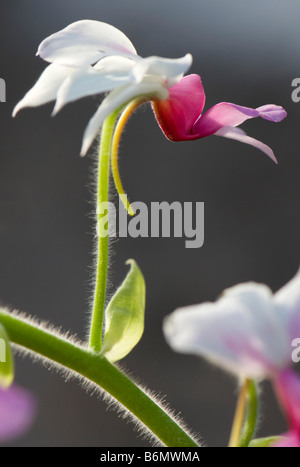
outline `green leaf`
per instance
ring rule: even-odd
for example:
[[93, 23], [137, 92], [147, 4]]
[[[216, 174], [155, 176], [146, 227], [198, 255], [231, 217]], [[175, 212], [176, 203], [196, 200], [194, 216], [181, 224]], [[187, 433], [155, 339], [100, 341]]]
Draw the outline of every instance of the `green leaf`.
[[258, 438], [253, 440], [249, 443], [249, 447], [269, 447], [273, 444], [281, 440], [283, 438], [280, 436], [270, 436], [272, 437]]
[[14, 364], [13, 357], [10, 345], [8, 336], [4, 327], [0, 324], [0, 387], [5, 388], [10, 386], [14, 378]]
[[128, 260], [125, 264], [130, 264], [131, 268], [123, 282], [112, 298], [105, 312], [105, 332], [102, 349], [101, 353], [108, 359], [113, 362], [117, 361], [125, 357], [137, 344], [141, 338], [144, 330], [145, 294], [145, 282], [141, 272], [134, 260]]

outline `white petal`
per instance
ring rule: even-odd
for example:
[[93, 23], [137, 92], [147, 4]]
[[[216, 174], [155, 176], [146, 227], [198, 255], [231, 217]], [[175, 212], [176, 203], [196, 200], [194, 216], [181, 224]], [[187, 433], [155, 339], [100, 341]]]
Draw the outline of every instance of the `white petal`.
[[137, 55], [131, 57], [127, 57], [118, 55], [113, 56], [109, 56], [103, 58], [96, 63], [93, 68], [96, 70], [102, 71], [109, 74], [118, 74], [116, 75], [122, 74], [129, 73], [137, 61], [144, 60]]
[[289, 345], [291, 345], [292, 340], [295, 338], [300, 338], [300, 269], [293, 278], [284, 286], [280, 290], [275, 293], [274, 298], [275, 303], [280, 307], [279, 315], [282, 321], [282, 327], [288, 330], [289, 338]]
[[140, 84], [132, 84], [121, 86], [110, 93], [104, 100], [97, 111], [91, 119], [85, 131], [81, 151], [81, 155], [84, 156], [87, 152], [93, 141], [99, 132], [105, 118], [109, 116], [111, 113], [125, 105], [132, 100], [140, 96], [149, 96], [149, 99], [154, 96], [161, 99], [166, 99], [168, 96], [168, 90], [158, 82], [150, 80], [149, 82], [143, 82]]
[[119, 86], [121, 86], [129, 82], [130, 80], [128, 73], [129, 72], [107, 73], [106, 70], [100, 71], [91, 66], [84, 68], [80, 68], [74, 73], [66, 79], [60, 88], [57, 94], [57, 98], [55, 107], [53, 111], [53, 116], [67, 103], [81, 98], [87, 96], [109, 91]]
[[25, 107], [33, 107], [42, 105], [56, 99], [57, 92], [63, 81], [74, 73], [75, 69], [54, 64], [50, 64], [44, 71], [41, 75], [36, 83], [27, 93], [23, 98], [15, 107], [13, 111], [13, 116], [15, 116], [19, 110]]
[[260, 141], [248, 136], [244, 131], [239, 128], [226, 126], [216, 132], [214, 135], [228, 138], [236, 140], [240, 142], [248, 144], [253, 146], [257, 148], [266, 154], [276, 163], [278, 162], [271, 148], [265, 144]]
[[113, 54], [136, 54], [136, 50], [130, 40], [118, 29], [106, 23], [90, 20], [82, 20], [71, 24], [62, 30], [46, 38], [40, 45], [37, 54], [47, 61], [69, 66], [78, 66], [96, 63], [102, 56]]
[[156, 75], [160, 77], [165, 80], [171, 79], [186, 72], [192, 64], [192, 54], [188, 54], [178, 59], [171, 59], [159, 57], [154, 56], [146, 58], [140, 61], [133, 67], [132, 72], [132, 77], [135, 82], [141, 82], [145, 75]]
[[171, 347], [178, 352], [194, 354], [204, 357], [219, 366], [236, 374], [257, 378], [265, 377], [290, 362], [290, 350], [287, 346], [286, 333], [282, 328], [272, 301], [272, 295], [269, 288], [261, 284], [249, 283], [239, 285], [227, 290], [224, 295], [215, 303], [206, 303], [180, 309], [168, 316], [164, 323], [164, 332], [167, 340]]

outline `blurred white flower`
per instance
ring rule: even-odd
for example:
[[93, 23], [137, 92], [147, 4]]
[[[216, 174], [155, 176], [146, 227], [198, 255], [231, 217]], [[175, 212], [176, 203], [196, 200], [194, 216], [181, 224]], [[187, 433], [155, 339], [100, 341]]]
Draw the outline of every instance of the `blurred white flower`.
[[198, 355], [203, 357], [215, 364], [237, 375], [256, 379], [271, 378], [280, 403], [287, 417], [290, 428], [285, 440], [277, 445], [284, 446], [300, 446], [300, 377], [291, 369], [292, 361], [291, 355], [293, 350], [292, 344], [295, 339], [300, 337], [300, 270], [297, 275], [275, 294], [265, 285], [254, 283], [241, 284], [226, 290], [217, 302], [191, 306], [179, 309], [174, 312], [165, 319], [163, 327], [165, 336], [172, 349], [179, 352]]
[[288, 366], [292, 363], [291, 356], [293, 339], [300, 336], [300, 271], [296, 276], [280, 290], [274, 294], [266, 285], [254, 283], [239, 284], [225, 291], [215, 303], [205, 303], [178, 309], [166, 318], [164, 322], [164, 331], [167, 341], [175, 351], [199, 355], [232, 372], [255, 378], [269, 376]]

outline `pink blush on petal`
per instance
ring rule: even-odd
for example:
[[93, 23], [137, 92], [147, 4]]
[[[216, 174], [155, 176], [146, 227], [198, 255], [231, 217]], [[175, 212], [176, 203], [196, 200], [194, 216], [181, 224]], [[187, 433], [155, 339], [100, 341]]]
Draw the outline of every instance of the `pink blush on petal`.
[[36, 401], [32, 395], [26, 390], [15, 385], [5, 390], [0, 388], [0, 442], [5, 442], [21, 435], [29, 428], [34, 418], [36, 411]]
[[274, 382], [274, 386], [283, 410], [287, 418], [291, 430], [298, 434], [300, 439], [300, 378], [293, 370], [289, 369], [285, 369], [280, 372], [277, 376]]
[[271, 447], [300, 447], [300, 436], [297, 432], [293, 431], [291, 431], [283, 435], [283, 439], [270, 446]]

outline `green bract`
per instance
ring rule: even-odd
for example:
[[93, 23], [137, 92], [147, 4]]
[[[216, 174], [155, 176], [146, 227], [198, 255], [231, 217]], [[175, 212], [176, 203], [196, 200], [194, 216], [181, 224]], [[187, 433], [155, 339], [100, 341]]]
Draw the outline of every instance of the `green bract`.
[[139, 341], [143, 333], [144, 327], [145, 293], [145, 282], [142, 273], [134, 260], [128, 260], [125, 264], [130, 264], [131, 268], [123, 282], [109, 303], [105, 313], [105, 334], [101, 353], [108, 359], [113, 362], [121, 359], [127, 355], [136, 345]]
[[278, 442], [283, 439], [282, 438], [281, 436], [270, 436], [272, 437], [259, 438], [255, 439], [250, 442], [249, 447], [269, 447], [277, 442]]
[[12, 353], [11, 348], [9, 343], [9, 339], [4, 327], [0, 324], [0, 387], [5, 388], [9, 387], [13, 381], [14, 375], [14, 365]]

